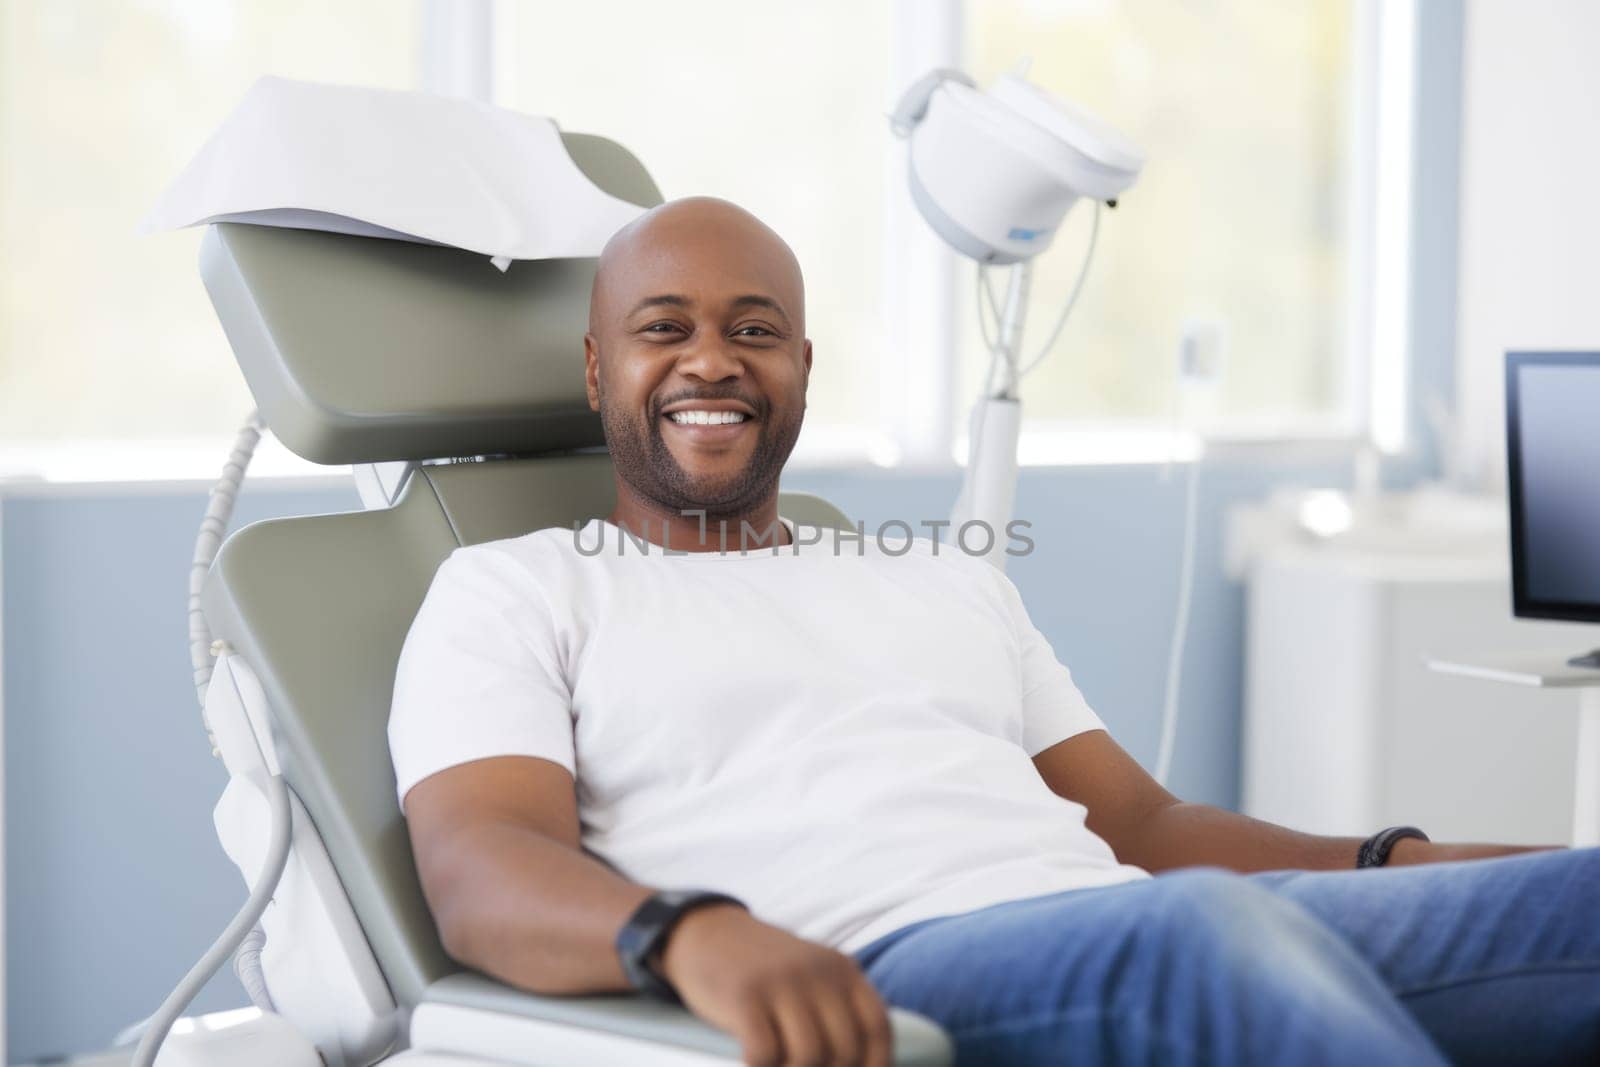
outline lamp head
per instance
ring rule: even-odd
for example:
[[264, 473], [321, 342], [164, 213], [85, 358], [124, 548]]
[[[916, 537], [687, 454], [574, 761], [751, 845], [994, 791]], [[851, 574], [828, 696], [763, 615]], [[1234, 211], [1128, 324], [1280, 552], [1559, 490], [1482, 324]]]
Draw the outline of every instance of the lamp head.
[[1017, 74], [1002, 74], [985, 93], [963, 72], [939, 68], [922, 77], [908, 89], [890, 119], [893, 133], [909, 140], [908, 172], [913, 201], [934, 230], [957, 251], [986, 264], [1009, 264], [1033, 257], [1048, 248], [1069, 208], [1082, 196], [1110, 202], [1134, 184], [1146, 160], [1142, 150], [1119, 132], [1085, 112], [1041, 90]]

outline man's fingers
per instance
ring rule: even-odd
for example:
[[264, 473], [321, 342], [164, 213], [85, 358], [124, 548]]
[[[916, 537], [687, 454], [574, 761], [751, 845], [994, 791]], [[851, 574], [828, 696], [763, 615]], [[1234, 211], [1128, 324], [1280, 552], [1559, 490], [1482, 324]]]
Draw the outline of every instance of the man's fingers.
[[864, 1041], [862, 1061], [864, 1067], [890, 1067], [893, 1053], [893, 1037], [888, 1014], [888, 1009], [874, 986], [863, 975], [852, 991], [851, 997]]
[[791, 987], [773, 996], [769, 1009], [776, 1023], [782, 1047], [780, 1062], [786, 1067], [817, 1067], [831, 1063], [829, 1047], [812, 1005], [803, 990]]
[[858, 1067], [862, 1064], [865, 1039], [853, 996], [854, 982], [843, 985], [828, 985], [818, 990], [813, 1001], [814, 1011], [824, 1033], [830, 1056], [826, 1062], [832, 1065], [848, 1065]]
[[735, 1034], [739, 1041], [743, 1059], [747, 1067], [779, 1067], [782, 1063], [782, 1044], [775, 1024], [763, 1003], [753, 1000], [740, 1016]]

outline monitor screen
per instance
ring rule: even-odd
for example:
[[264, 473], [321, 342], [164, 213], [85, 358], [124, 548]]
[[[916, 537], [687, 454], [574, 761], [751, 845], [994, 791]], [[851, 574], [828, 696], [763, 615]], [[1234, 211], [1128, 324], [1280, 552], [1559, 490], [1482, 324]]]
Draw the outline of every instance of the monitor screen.
[[1507, 425], [1514, 611], [1519, 616], [1600, 622], [1600, 353], [1515, 352], [1507, 354]]

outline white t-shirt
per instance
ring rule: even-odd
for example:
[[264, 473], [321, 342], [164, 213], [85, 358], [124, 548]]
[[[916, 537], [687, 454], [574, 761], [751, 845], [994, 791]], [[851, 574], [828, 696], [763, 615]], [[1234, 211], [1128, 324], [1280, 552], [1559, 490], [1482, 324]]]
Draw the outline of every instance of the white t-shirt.
[[1113, 884], [1147, 876], [1140, 868], [1119, 864], [1108, 845], [1084, 825], [1085, 808], [1051, 793], [1029, 757], [1081, 731], [1104, 728], [1028, 616], [1013, 584], [989, 563], [925, 538], [845, 539], [775, 549], [666, 555], [596, 518], [578, 531], [559, 528], [457, 549], [440, 567], [404, 643], [388, 732], [401, 800], [421, 778], [469, 760], [506, 755], [545, 757], [574, 773], [583, 847], [635, 882], [660, 888], [710, 888], [735, 895], [763, 920], [848, 953], [911, 921], [1067, 889]]

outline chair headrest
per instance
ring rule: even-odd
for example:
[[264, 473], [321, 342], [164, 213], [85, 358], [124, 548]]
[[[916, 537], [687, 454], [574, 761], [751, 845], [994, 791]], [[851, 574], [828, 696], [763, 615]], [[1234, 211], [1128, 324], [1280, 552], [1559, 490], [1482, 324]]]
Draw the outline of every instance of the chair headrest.
[[[201, 244], [201, 276], [265, 422], [288, 448], [314, 463], [343, 464], [501, 454], [528, 455], [604, 444], [599, 417], [589, 410], [584, 385], [582, 340], [596, 260], [589, 258], [514, 262], [503, 274], [478, 253], [401, 241], [231, 223], [210, 226]], [[593, 135], [561, 134], [577, 166], [603, 191], [645, 207], [662, 203], [661, 194], [640, 162], [621, 145]]]

